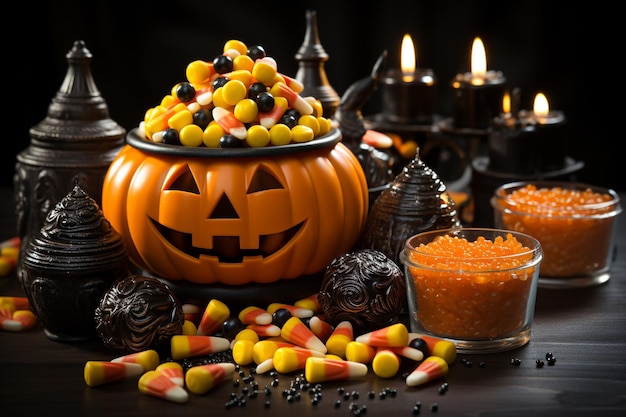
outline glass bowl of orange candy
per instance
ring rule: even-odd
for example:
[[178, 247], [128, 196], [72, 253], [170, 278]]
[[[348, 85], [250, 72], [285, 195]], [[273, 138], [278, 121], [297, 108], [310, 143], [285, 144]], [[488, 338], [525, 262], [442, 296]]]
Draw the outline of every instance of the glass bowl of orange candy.
[[409, 321], [412, 332], [434, 336], [453, 341], [460, 353], [486, 353], [510, 350], [526, 344], [530, 339], [531, 329], [534, 313], [539, 272], [543, 254], [539, 240], [522, 233], [499, 229], [463, 227], [423, 232], [408, 238], [399, 258], [405, 267]]
[[615, 249], [614, 239], [618, 215], [622, 210], [619, 197], [614, 190], [577, 182], [543, 181], [530, 182], [524, 181], [505, 184], [497, 188], [491, 200], [491, 204], [494, 209], [495, 226], [528, 234], [540, 240], [544, 254], [544, 259], [541, 265], [539, 287], [552, 288], [567, 288], [586, 287], [603, 284], [610, 279], [610, 269]]

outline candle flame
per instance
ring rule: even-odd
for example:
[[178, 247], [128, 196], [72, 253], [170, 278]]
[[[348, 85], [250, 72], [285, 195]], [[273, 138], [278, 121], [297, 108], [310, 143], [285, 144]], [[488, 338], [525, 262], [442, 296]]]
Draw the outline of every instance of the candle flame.
[[533, 107], [533, 111], [535, 115], [540, 117], [544, 117], [548, 116], [549, 112], [549, 106], [548, 101], [546, 97], [543, 93], [538, 93], [535, 97]]
[[401, 52], [401, 68], [403, 75], [403, 79], [406, 81], [412, 81], [413, 77], [416, 67], [416, 55], [414, 45], [411, 36], [407, 34], [405, 34], [402, 41]]
[[509, 92], [507, 91], [504, 95], [503, 97], [502, 106], [503, 113], [508, 114], [512, 113], [511, 112], [511, 97]]
[[482, 40], [478, 37], [476, 37], [473, 42], [471, 53], [471, 71], [473, 80], [475, 83], [482, 84], [486, 75], [487, 69], [486, 52]]

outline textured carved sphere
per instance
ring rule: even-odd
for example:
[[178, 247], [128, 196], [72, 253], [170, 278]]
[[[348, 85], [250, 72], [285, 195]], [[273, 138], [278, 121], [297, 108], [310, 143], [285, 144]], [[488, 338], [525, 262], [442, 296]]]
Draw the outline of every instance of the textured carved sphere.
[[95, 311], [96, 329], [105, 346], [113, 350], [128, 353], [138, 352], [149, 349], [159, 349], [168, 343], [173, 335], [181, 334], [184, 321], [184, 316], [181, 303], [167, 285], [155, 278], [137, 275], [133, 275], [115, 283], [104, 296]]
[[369, 249], [364, 249], [345, 254], [334, 259], [326, 268], [318, 298], [326, 319], [331, 325], [336, 325], [342, 321], [351, 321], [356, 334], [363, 333], [385, 327], [396, 322], [400, 313], [406, 304], [406, 286], [403, 274], [398, 265], [380, 251]]

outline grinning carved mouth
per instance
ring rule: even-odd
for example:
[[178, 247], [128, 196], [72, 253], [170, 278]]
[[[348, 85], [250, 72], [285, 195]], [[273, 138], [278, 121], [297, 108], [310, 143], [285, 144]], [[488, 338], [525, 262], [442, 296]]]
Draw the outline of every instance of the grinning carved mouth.
[[201, 248], [193, 246], [192, 241], [192, 234], [178, 231], [165, 226], [152, 219], [151, 220], [153, 224], [165, 240], [180, 251], [188, 255], [199, 259], [202, 256], [210, 256], [217, 257], [220, 263], [239, 263], [243, 262], [244, 257], [268, 257], [275, 253], [287, 244], [297, 233], [301, 229], [304, 221], [282, 232], [259, 236], [259, 249], [240, 249], [240, 241], [238, 236], [213, 236], [213, 249]]

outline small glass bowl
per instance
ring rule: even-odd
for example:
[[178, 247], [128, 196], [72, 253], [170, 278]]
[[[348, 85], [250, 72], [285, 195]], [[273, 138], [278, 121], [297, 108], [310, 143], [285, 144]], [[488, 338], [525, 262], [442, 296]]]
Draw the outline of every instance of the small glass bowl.
[[540, 243], [532, 237], [525, 234], [506, 230], [483, 228], [458, 228], [428, 231], [408, 238], [399, 259], [405, 266], [408, 307], [412, 332], [430, 335], [454, 341], [459, 353], [486, 353], [510, 350], [529, 342], [535, 306], [538, 276], [543, 255]]
[[615, 246], [614, 239], [617, 224], [616, 217], [622, 211], [618, 194], [614, 190], [576, 182], [544, 181], [522, 181], [505, 184], [496, 189], [490, 203], [494, 210], [494, 224], [498, 227], [528, 234], [538, 239], [541, 243], [544, 254], [544, 259], [541, 265], [539, 287], [552, 288], [567, 288], [586, 287], [603, 284], [611, 278], [609, 272], [613, 259]]

